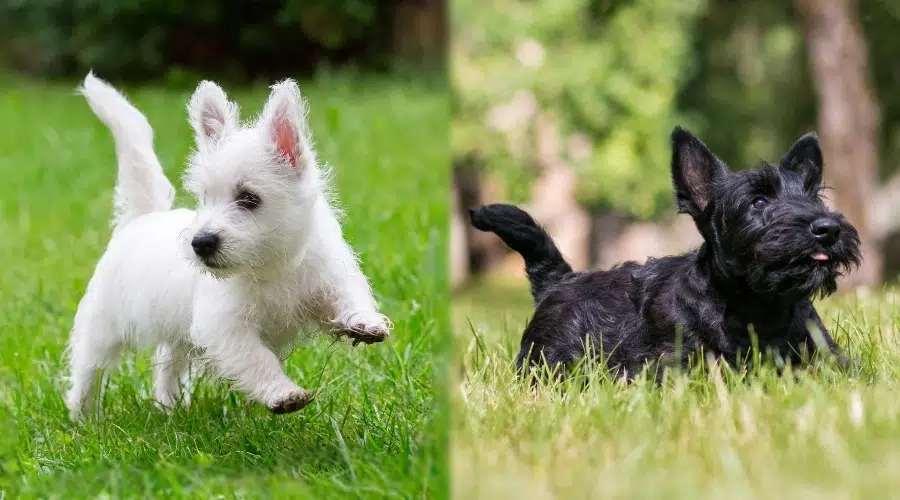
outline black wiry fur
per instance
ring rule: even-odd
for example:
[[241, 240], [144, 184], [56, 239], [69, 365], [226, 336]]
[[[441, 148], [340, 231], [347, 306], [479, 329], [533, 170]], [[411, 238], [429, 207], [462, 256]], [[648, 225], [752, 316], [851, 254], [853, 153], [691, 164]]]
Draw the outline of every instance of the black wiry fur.
[[[536, 304], [535, 314], [525, 330], [517, 363], [520, 369], [543, 362], [563, 369], [585, 356], [585, 345], [593, 346], [591, 355], [601, 348], [607, 365], [626, 378], [638, 373], [647, 363], [658, 362], [683, 367], [698, 349], [733, 362], [750, 351], [754, 334], [760, 350], [797, 363], [821, 346], [834, 353], [837, 349], [810, 300], [836, 291], [836, 278], [860, 263], [858, 234], [842, 215], [826, 208], [820, 197], [823, 160], [817, 137], [811, 133], [800, 138], [776, 165], [764, 163], [757, 169], [732, 173], [703, 143], [679, 126], [672, 134], [672, 175], [679, 212], [690, 214], [705, 241], [700, 248], [683, 255], [651, 259], [644, 266], [630, 261], [606, 271], [573, 272], [549, 236], [528, 214], [515, 206], [498, 204], [481, 207], [471, 213], [472, 224], [478, 229], [496, 233], [509, 247], [523, 255]], [[813, 235], [813, 224], [840, 230], [832, 242]], [[827, 262], [811, 258], [815, 253], [827, 254]], [[817, 344], [815, 330], [822, 333]]]
[[494, 232], [511, 248], [523, 256], [533, 296], [537, 299], [543, 296], [548, 287], [573, 271], [565, 260], [548, 234], [538, 226], [530, 215], [518, 208], [510, 205], [492, 205], [470, 213], [473, 226], [481, 230]]

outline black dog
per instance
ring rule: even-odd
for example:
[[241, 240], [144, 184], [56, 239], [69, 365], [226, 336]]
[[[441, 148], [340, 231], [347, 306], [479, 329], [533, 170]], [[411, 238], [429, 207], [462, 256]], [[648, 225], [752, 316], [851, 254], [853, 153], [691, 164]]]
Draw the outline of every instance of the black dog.
[[565, 368], [585, 356], [585, 346], [592, 346], [591, 355], [601, 350], [608, 367], [629, 379], [648, 364], [685, 367], [698, 350], [736, 363], [754, 347], [783, 361], [802, 362], [817, 350], [837, 351], [810, 299], [836, 292], [836, 278], [861, 263], [858, 234], [842, 215], [826, 208], [821, 199], [823, 159], [817, 136], [811, 133], [799, 138], [776, 166], [764, 163], [757, 169], [732, 173], [701, 141], [679, 126], [670, 134], [673, 151], [671, 169], [679, 213], [689, 213], [706, 242], [688, 254], [651, 259], [643, 266], [630, 261], [607, 271], [573, 272], [547, 233], [527, 213], [512, 205], [487, 205], [471, 212], [472, 224], [478, 229], [496, 233], [509, 247], [523, 255], [537, 309], [525, 331], [517, 364], [520, 369], [545, 361], [552, 367]]

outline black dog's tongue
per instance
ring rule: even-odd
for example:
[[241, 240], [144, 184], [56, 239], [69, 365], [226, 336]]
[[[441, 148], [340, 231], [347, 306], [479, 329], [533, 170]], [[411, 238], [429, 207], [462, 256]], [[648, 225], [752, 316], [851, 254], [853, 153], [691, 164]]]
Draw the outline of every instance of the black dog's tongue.
[[815, 252], [810, 255], [812, 259], [822, 262], [830, 260], [827, 254], [820, 252]]

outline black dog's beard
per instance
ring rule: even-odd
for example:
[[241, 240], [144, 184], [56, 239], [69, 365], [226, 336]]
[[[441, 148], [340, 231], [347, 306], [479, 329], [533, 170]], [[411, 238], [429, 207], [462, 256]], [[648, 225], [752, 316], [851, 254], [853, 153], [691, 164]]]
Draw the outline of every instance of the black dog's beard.
[[[836, 291], [838, 278], [860, 264], [859, 239], [856, 230], [844, 220], [840, 220], [842, 231], [839, 240], [831, 246], [826, 248], [818, 244], [809, 234], [809, 223], [802, 219], [792, 219], [781, 216], [778, 223], [765, 226], [749, 225], [734, 235], [732, 242], [733, 255], [738, 255], [737, 268], [742, 270], [748, 286], [753, 293], [776, 294], [791, 298], [822, 296], [830, 295]], [[828, 257], [828, 261], [817, 261], [811, 257], [816, 253], [825, 253]]]
[[805, 263], [787, 261], [783, 262], [768, 262], [755, 264], [746, 278], [752, 290], [757, 293], [775, 294], [793, 298], [803, 297], [826, 296], [835, 292], [837, 288], [837, 277], [841, 275], [837, 265], [831, 262], [823, 263], [812, 261]]

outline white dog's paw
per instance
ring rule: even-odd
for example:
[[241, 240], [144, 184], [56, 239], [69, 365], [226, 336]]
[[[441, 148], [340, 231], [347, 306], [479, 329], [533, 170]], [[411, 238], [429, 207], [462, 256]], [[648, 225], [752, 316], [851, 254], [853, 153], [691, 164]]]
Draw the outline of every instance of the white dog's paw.
[[273, 414], [283, 414], [295, 412], [300, 410], [307, 406], [312, 399], [312, 394], [301, 388], [297, 387], [271, 398], [266, 406]]
[[68, 408], [68, 413], [70, 421], [77, 423], [86, 420], [89, 415], [80, 408]]
[[161, 411], [167, 414], [173, 414], [178, 407], [186, 408], [189, 406], [190, 396], [188, 392], [158, 392], [155, 399], [156, 407]]
[[72, 422], [82, 422], [93, 417], [102, 418], [102, 406], [98, 406], [96, 413], [93, 406], [95, 402], [90, 394], [84, 394], [80, 393], [74, 389], [70, 389], [66, 394], [64, 398], [69, 417]]
[[390, 321], [386, 316], [375, 311], [364, 311], [345, 314], [331, 322], [334, 328], [338, 337], [346, 336], [353, 340], [354, 346], [360, 343], [371, 344], [383, 341], [389, 337], [392, 326]]

